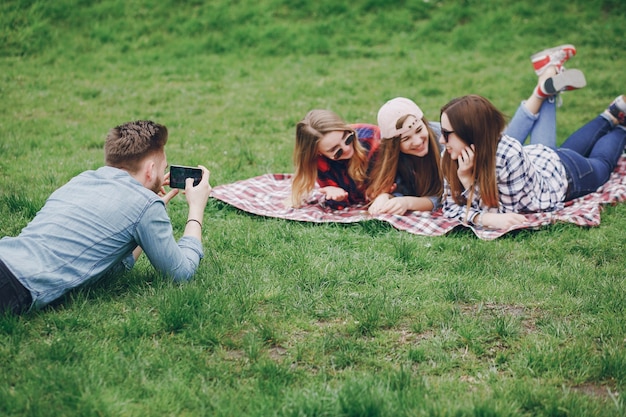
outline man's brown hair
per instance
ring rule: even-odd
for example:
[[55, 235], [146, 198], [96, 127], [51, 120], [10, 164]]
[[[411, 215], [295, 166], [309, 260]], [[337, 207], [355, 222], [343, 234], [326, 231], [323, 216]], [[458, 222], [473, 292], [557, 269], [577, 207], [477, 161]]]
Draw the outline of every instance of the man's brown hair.
[[132, 173], [138, 172], [139, 165], [146, 157], [155, 153], [163, 152], [166, 143], [168, 138], [168, 132], [166, 127], [148, 120], [141, 120], [123, 124], [110, 130], [106, 138], [105, 147], [105, 161], [106, 165], [126, 170]]

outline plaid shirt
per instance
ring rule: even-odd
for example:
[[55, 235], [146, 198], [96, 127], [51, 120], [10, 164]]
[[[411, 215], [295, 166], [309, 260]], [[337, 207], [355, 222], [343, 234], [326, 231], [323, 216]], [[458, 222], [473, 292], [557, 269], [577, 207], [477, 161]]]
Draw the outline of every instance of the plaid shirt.
[[[348, 164], [349, 160], [334, 160], [320, 154], [317, 161], [317, 182], [320, 187], [332, 186], [341, 188], [348, 193], [348, 200], [340, 201], [326, 200], [326, 206], [338, 210], [344, 209], [346, 206], [358, 204], [366, 202], [366, 198], [364, 193], [364, 189], [359, 188], [354, 181], [348, 174]], [[378, 126], [369, 124], [353, 124], [349, 126], [356, 131], [358, 141], [367, 150], [367, 158], [370, 163], [369, 170], [380, 142], [380, 131]]]
[[[509, 212], [524, 213], [551, 211], [561, 209], [566, 195], [568, 182], [565, 169], [557, 153], [553, 150], [543, 145], [530, 145], [523, 147], [516, 139], [503, 135], [497, 146], [496, 157], [496, 177], [499, 196], [499, 204], [497, 209], [486, 207], [480, 198], [480, 190], [476, 189], [468, 213], [466, 205], [458, 206], [451, 197], [449, 185], [446, 180], [444, 187], [444, 215], [449, 218], [455, 218], [463, 222], [482, 211], [505, 213]], [[465, 189], [463, 195], [469, 198], [469, 191]]]

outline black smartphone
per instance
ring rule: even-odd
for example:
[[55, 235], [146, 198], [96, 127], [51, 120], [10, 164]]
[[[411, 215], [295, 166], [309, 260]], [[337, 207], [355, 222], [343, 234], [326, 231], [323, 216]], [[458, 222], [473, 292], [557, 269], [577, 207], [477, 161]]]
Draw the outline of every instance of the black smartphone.
[[200, 182], [203, 173], [202, 169], [193, 167], [175, 165], [170, 166], [170, 188], [174, 188], [185, 189], [185, 182], [187, 178], [193, 178], [194, 180], [193, 185], [196, 186]]

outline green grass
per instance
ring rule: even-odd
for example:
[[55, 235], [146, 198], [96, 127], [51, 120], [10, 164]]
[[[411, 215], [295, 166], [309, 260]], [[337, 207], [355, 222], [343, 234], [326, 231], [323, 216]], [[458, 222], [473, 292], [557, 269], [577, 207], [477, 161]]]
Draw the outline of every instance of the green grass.
[[[0, 317], [0, 414], [10, 416], [129, 416], [198, 415], [235, 416], [626, 416], [626, 275], [624, 268], [626, 205], [606, 207], [599, 227], [590, 229], [564, 224], [510, 234], [489, 243], [462, 229], [441, 237], [414, 236], [377, 221], [345, 225], [300, 223], [256, 217], [212, 199], [207, 206], [203, 239], [206, 255], [193, 282], [180, 286], [158, 278], [144, 257], [133, 271], [72, 293], [52, 307], [20, 317]], [[528, 58], [537, 49], [568, 42], [579, 48], [569, 67], [585, 70], [588, 87], [565, 95], [557, 120], [560, 141], [624, 91], [624, 10], [622, 1], [421, 1], [343, 0], [177, 1], [6, 1], [0, 4], [0, 236], [17, 235], [56, 189], [82, 170], [97, 168], [103, 163], [103, 140], [109, 128], [129, 120], [150, 118], [169, 127], [168, 162], [209, 167], [213, 186], [271, 172], [290, 172], [295, 123], [311, 108], [330, 108], [351, 122], [374, 122], [378, 106], [397, 94], [414, 98], [431, 120], [437, 120], [440, 106], [456, 95], [482, 93], [510, 116], [536, 82]], [[177, 237], [184, 230], [186, 203], [179, 197], [168, 205]]]

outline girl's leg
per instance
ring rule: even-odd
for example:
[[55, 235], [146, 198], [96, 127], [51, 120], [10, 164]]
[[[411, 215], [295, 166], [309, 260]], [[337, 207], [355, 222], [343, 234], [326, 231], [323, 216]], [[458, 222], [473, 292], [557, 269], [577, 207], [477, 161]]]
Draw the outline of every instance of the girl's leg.
[[532, 114], [525, 105], [526, 101], [522, 101], [515, 114], [504, 131], [504, 134], [518, 140], [523, 145], [526, 139], [533, 129], [533, 128], [539, 117], [539, 114]]
[[550, 107], [550, 103], [545, 103], [551, 99], [554, 103], [554, 98], [547, 95], [541, 94], [541, 87], [547, 79], [557, 74], [556, 66], [552, 65], [543, 69], [539, 75], [538, 82], [531, 95], [524, 101], [522, 101], [511, 121], [505, 130], [505, 134], [516, 139], [523, 145], [530, 134], [531, 138], [531, 144], [541, 143], [550, 146], [556, 147], [556, 106]]
[[557, 151], [568, 173], [570, 181], [566, 200], [570, 200], [594, 192], [608, 180], [612, 172], [614, 171], [626, 145], [626, 129], [615, 128], [597, 140], [589, 156], [585, 157], [570, 149], [566, 148], [559, 148]]
[[581, 128], [571, 136], [558, 151], [570, 177], [571, 182], [567, 198], [572, 199], [593, 192], [607, 181], [617, 165], [626, 145], [626, 128], [622, 125], [616, 123], [617, 119], [612, 116], [611, 112], [614, 102], [606, 111]]
[[591, 160], [598, 160], [607, 165], [609, 175], [616, 167], [619, 159], [623, 153], [626, 145], [626, 129], [615, 128], [599, 139], [591, 151], [588, 158]]
[[603, 114], [607, 116], [614, 124], [619, 125], [624, 129], [626, 129], [626, 95], [620, 95], [610, 104]]
[[532, 130], [531, 135], [531, 144], [542, 144], [556, 149], [556, 111], [558, 94], [562, 91], [578, 89], [586, 86], [586, 81], [583, 73], [578, 70], [563, 70], [545, 79], [540, 76], [539, 81], [534, 93], [536, 100], [543, 100], [539, 110], [539, 117]]
[[610, 131], [611, 131], [614, 125], [603, 115], [599, 115], [572, 134], [567, 139], [561, 146], [562, 149], [569, 149], [584, 157], [588, 157], [598, 141]]
[[542, 98], [538, 113], [533, 114], [529, 108], [530, 99], [522, 102], [506, 129], [505, 134], [511, 137], [515, 138], [523, 144], [530, 134], [530, 144], [542, 144], [554, 148], [556, 147], [556, 101], [553, 97], [544, 101]]
[[543, 102], [539, 113], [539, 117], [530, 134], [530, 144], [542, 144], [552, 148], [556, 148], [556, 101], [556, 97], [553, 96]]
[[[618, 160], [623, 154], [626, 143], [626, 120], [623, 115], [626, 113], [626, 104], [623, 100], [624, 96], [620, 96], [598, 117], [606, 121], [613, 129], [597, 140], [589, 154], [589, 159], [599, 160], [608, 165], [609, 175], [616, 168]], [[621, 119], [610, 117], [613, 116], [617, 106], [621, 106]], [[615, 120], [620, 124], [614, 124]]]
[[545, 69], [539, 77], [537, 85], [529, 98], [521, 104], [504, 133], [515, 138], [523, 144], [529, 134], [531, 144], [542, 144], [556, 149], [556, 97], [561, 91], [581, 88], [587, 85], [584, 76], [580, 70], [562, 70], [558, 73], [556, 66]]

